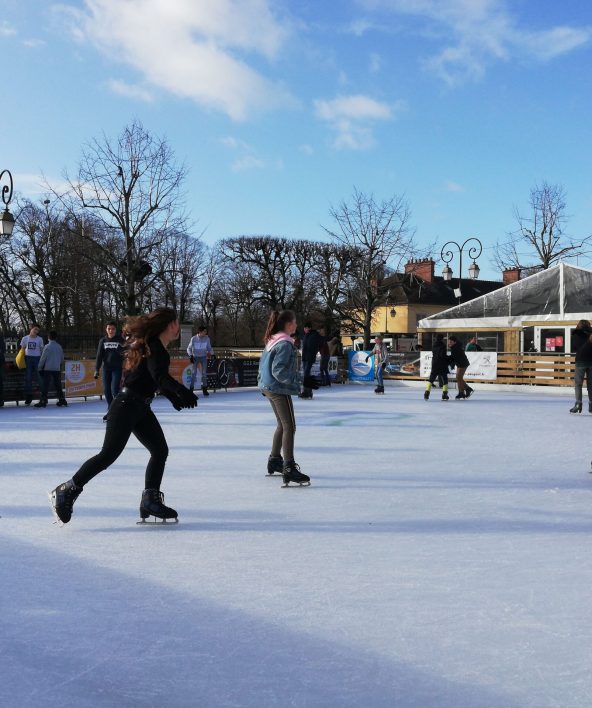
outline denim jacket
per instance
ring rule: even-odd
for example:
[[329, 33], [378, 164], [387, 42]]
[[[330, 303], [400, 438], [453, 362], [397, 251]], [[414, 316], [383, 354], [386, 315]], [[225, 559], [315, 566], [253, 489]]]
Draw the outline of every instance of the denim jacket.
[[259, 364], [258, 379], [258, 386], [263, 391], [269, 391], [276, 394], [295, 395], [300, 392], [301, 378], [297, 363], [297, 351], [294, 345], [287, 341], [280, 341], [269, 350], [265, 349], [262, 354]]

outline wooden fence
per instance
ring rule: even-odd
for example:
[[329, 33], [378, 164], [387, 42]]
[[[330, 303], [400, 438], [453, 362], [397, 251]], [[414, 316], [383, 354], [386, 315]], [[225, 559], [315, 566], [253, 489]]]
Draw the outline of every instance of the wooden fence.
[[[575, 367], [575, 357], [569, 354], [515, 353], [497, 353], [497, 379], [491, 380], [470, 379], [485, 384], [516, 384], [550, 386], [573, 386]], [[419, 375], [393, 374], [395, 375], [385, 375], [385, 378], [397, 380], [423, 380]]]

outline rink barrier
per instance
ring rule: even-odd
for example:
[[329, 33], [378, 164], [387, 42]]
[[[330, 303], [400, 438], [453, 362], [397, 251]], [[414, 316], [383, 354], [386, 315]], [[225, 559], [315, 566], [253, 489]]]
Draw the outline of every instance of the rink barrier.
[[[517, 353], [499, 352], [497, 356], [497, 378], [493, 380], [470, 379], [481, 384], [512, 384], [573, 387], [575, 370], [575, 356], [568, 354], [542, 353]], [[390, 373], [386, 370], [384, 378], [392, 380], [426, 380], [419, 375], [419, 364], [413, 373]]]

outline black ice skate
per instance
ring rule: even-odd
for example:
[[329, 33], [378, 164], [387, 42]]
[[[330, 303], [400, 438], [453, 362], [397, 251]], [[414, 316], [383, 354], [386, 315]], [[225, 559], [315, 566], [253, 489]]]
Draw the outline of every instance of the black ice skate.
[[280, 456], [274, 457], [270, 456], [268, 459], [267, 468], [267, 476], [272, 476], [276, 473], [281, 474], [283, 473], [283, 458]]
[[68, 405], [67, 400], [64, 398], [62, 398], [58, 400], [56, 404], [59, 407], [67, 407]]
[[442, 393], [442, 400], [449, 400], [449, 398], [448, 391], [447, 393], [446, 391]]
[[430, 391], [428, 390], [427, 389], [424, 393], [424, 400], [429, 400], [430, 395]]
[[455, 397], [455, 399], [462, 400], [463, 400], [466, 398], [464, 392], [459, 392]]
[[155, 489], [145, 489], [143, 493], [140, 508], [140, 512], [141, 520], [136, 524], [157, 523], [157, 521], [149, 522], [145, 520], [151, 516], [161, 519], [161, 523], [167, 523], [167, 519], [172, 520], [172, 523], [178, 523], [178, 515], [175, 510], [164, 505], [164, 497], [163, 493]]
[[374, 391], [375, 394], [384, 394], [384, 386], [377, 386]]
[[467, 399], [473, 394], [474, 390], [474, 389], [468, 386], [465, 389], [465, 398]]
[[283, 469], [283, 478], [284, 484], [281, 486], [284, 488], [289, 487], [291, 482], [300, 486], [310, 486], [310, 478], [301, 472], [299, 467], [294, 460], [284, 462]]
[[24, 403], [27, 407], [28, 406], [31, 404], [32, 400], [32, 396], [30, 395], [26, 395]]
[[574, 414], [578, 414], [582, 412], [582, 403], [580, 402], [576, 402], [574, 406], [571, 408], [569, 412]]
[[48, 402], [47, 400], [48, 399], [43, 397], [32, 407], [38, 408], [42, 408], [46, 407]]
[[49, 494], [52, 508], [56, 517], [63, 525], [70, 521], [73, 511], [73, 507], [74, 503], [82, 491], [82, 487], [77, 487], [72, 480], [70, 480], [60, 485]]
[[206, 386], [202, 386], [202, 389], [201, 389], [204, 396], [205, 397], [209, 396], [210, 395]]
[[[590, 414], [592, 414], [592, 401], [589, 401], [588, 409]], [[3, 405], [3, 403], [0, 403], [0, 405]]]

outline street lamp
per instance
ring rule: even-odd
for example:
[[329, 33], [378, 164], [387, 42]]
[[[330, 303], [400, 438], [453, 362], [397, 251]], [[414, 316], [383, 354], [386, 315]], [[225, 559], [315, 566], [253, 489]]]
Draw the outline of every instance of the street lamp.
[[445, 266], [442, 272], [443, 279], [448, 282], [452, 279], [453, 272], [448, 264], [454, 259], [454, 253], [449, 247], [454, 246], [458, 249], [459, 261], [459, 281], [458, 288], [453, 291], [460, 304], [461, 295], [462, 269], [462, 260], [464, 249], [468, 246], [468, 255], [473, 261], [468, 270], [469, 276], [472, 280], [478, 278], [480, 270], [476, 260], [482, 253], [482, 243], [475, 237], [469, 238], [461, 245], [454, 241], [449, 241], [442, 247], [441, 254], [441, 258], [444, 262]]
[[15, 220], [13, 216], [9, 211], [8, 206], [12, 198], [13, 190], [13, 183], [12, 176], [9, 170], [3, 170], [0, 174], [0, 184], [2, 184], [2, 180], [6, 177], [8, 183], [3, 185], [1, 190], [2, 200], [5, 206], [5, 208], [0, 219], [0, 235], [5, 236], [9, 238], [12, 234], [14, 226]]

